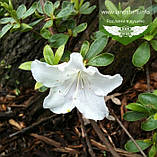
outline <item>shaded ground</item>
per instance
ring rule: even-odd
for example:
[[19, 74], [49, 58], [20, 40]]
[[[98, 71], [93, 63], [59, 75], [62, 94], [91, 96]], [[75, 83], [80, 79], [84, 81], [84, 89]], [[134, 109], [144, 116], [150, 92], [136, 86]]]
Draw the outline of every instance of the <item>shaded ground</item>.
[[[21, 92], [19, 96], [16, 95], [16, 91], [9, 91], [1, 88], [0, 91], [0, 156], [16, 157], [21, 156], [46, 157], [52, 156], [55, 157], [81, 157], [90, 156], [86, 140], [85, 139], [85, 134], [86, 132], [91, 143], [94, 153], [99, 157], [104, 156], [104, 152], [106, 152], [107, 156], [111, 156], [106, 147], [101, 141], [98, 136], [93, 129], [90, 123], [85, 121], [84, 126], [82, 126], [78, 117], [76, 109], [71, 112], [71, 113], [63, 115], [58, 115], [54, 114], [48, 110], [42, 109], [42, 102], [47, 93], [40, 93], [31, 89], [20, 89]], [[135, 78], [137, 81], [134, 80], [131, 89], [126, 89], [117, 94], [119, 99], [123, 105], [120, 106], [115, 104], [110, 99], [106, 102], [111, 111], [113, 111], [117, 116], [123, 123], [123, 124], [135, 139], [142, 139], [151, 137], [151, 132], [145, 132], [140, 129], [141, 121], [131, 123], [123, 120], [123, 114], [126, 112], [125, 105], [136, 100], [139, 93], [146, 92], [149, 85], [150, 89], [152, 90], [157, 88], [157, 72], [152, 71], [150, 75], [150, 84], [146, 84], [148, 80], [148, 73], [147, 75], [147, 80], [145, 72], [139, 72]], [[124, 131], [116, 121], [110, 121], [106, 119], [97, 123], [114, 148], [121, 148], [119, 149], [114, 149], [122, 155], [127, 156], [137, 156], [123, 151], [124, 145], [129, 138]], [[85, 127], [85, 133], [82, 127]]]

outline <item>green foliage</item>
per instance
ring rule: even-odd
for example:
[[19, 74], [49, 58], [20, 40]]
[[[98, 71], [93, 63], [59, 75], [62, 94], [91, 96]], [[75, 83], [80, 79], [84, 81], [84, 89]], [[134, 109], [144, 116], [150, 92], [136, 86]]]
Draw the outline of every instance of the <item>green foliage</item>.
[[[146, 120], [142, 122], [141, 128], [145, 131], [152, 131], [157, 129], [157, 98], [156, 91], [152, 93], [143, 93], [138, 96], [138, 99], [136, 103], [132, 103], [127, 105], [126, 108], [133, 111], [130, 111], [124, 114], [124, 119], [128, 121], [136, 121], [144, 118], [148, 118]], [[148, 140], [136, 140], [136, 141], [142, 149], [143, 150], [151, 146], [151, 148], [149, 151], [149, 157], [155, 157], [155, 156], [157, 153], [157, 133], [155, 132], [152, 139]], [[128, 141], [125, 145], [125, 149], [128, 151], [133, 152], [139, 152], [134, 143], [130, 141]]]
[[73, 36], [76, 37], [77, 37], [77, 34], [84, 31], [87, 27], [87, 23], [83, 23], [79, 25], [73, 29]]
[[151, 40], [150, 42], [152, 47], [156, 52], [157, 50], [157, 40]]
[[54, 54], [50, 46], [48, 45], [47, 44], [44, 48], [43, 54], [44, 56], [45, 61], [49, 64], [52, 65], [54, 64]]
[[[147, 139], [148, 140], [136, 140], [136, 143], [140, 146], [142, 150], [144, 150], [151, 146], [152, 144], [151, 140]], [[139, 152], [139, 150], [134, 143], [130, 140], [125, 144], [125, 149], [129, 152]]]
[[106, 46], [108, 41], [108, 38], [104, 36], [102, 37], [97, 39], [92, 43], [88, 52], [87, 53], [85, 58], [88, 60], [92, 59], [94, 57], [103, 51], [103, 50]]
[[60, 34], [55, 34], [50, 37], [49, 40], [50, 44], [52, 47], [57, 48], [61, 46], [61, 45], [65, 45], [67, 42], [69, 38], [69, 35], [66, 35], [62, 33], [58, 33]]
[[89, 49], [90, 44], [89, 43], [88, 41], [84, 41], [81, 47], [81, 48], [80, 52], [83, 57], [83, 59], [86, 55]]
[[95, 57], [90, 60], [89, 61], [87, 64], [87, 65], [96, 66], [106, 66], [112, 63], [114, 59], [114, 55], [109, 53], [104, 53], [102, 54], [101, 54]]
[[19, 67], [19, 69], [24, 70], [31, 70], [31, 67], [32, 61], [27, 61], [29, 62], [22, 63]]
[[58, 64], [62, 57], [64, 52], [65, 45], [61, 45], [56, 51], [54, 60], [54, 64]]
[[145, 42], [143, 43], [138, 47], [133, 56], [132, 61], [134, 65], [134, 66], [139, 67], [141, 67], [147, 63], [150, 57], [150, 47], [148, 43], [149, 42]]

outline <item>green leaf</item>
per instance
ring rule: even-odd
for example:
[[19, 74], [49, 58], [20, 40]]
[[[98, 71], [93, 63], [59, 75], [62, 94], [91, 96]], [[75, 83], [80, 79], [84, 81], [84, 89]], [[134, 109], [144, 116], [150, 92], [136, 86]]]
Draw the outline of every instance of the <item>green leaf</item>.
[[143, 93], [139, 95], [138, 99], [142, 104], [147, 105], [148, 105], [154, 109], [156, 109], [157, 111], [157, 95], [156, 95], [152, 93]]
[[107, 44], [108, 40], [107, 37], [103, 37], [96, 39], [91, 45], [89, 50], [86, 56], [86, 59], [90, 60], [90, 59], [94, 57], [103, 51], [103, 50]]
[[[149, 140], [135, 140], [138, 145], [140, 146], [142, 150], [144, 150], [151, 146], [152, 143], [151, 140], [147, 139]], [[129, 152], [139, 152], [139, 151], [135, 144], [130, 140], [125, 144], [125, 149]]]
[[[105, 0], [105, 5], [108, 11], [113, 12], [111, 13], [116, 13], [118, 10], [116, 6], [109, 0]], [[109, 14], [113, 19], [117, 19], [119, 17], [115, 14]]]
[[83, 31], [87, 28], [87, 23], [83, 23], [74, 28], [73, 32], [73, 36], [76, 37], [78, 33], [82, 32]]
[[44, 56], [45, 61], [49, 64], [52, 65], [54, 64], [54, 54], [50, 46], [48, 45], [47, 44], [44, 48], [43, 54]]
[[40, 19], [39, 19], [30, 23], [29, 22], [29, 26], [33, 27], [34, 26], [41, 22], [43, 19], [44, 18]]
[[128, 121], [136, 121], [144, 118], [147, 117], [147, 114], [133, 111], [130, 111], [124, 114], [124, 119]]
[[27, 24], [23, 23], [22, 22], [21, 26], [20, 30], [21, 28], [21, 32], [27, 32], [33, 29], [32, 27]]
[[61, 11], [57, 14], [56, 18], [60, 18], [67, 17], [71, 15], [72, 15], [72, 14], [75, 10], [74, 11], [74, 6], [71, 4], [67, 5], [65, 8], [61, 9]]
[[47, 0], [44, 6], [44, 11], [47, 16], [52, 17], [54, 12], [54, 7], [52, 2], [48, 1]]
[[0, 38], [2, 38], [12, 27], [12, 25], [10, 24], [8, 24], [4, 26], [0, 32]]
[[42, 5], [41, 7], [40, 1], [38, 1], [37, 6], [37, 11], [41, 14], [43, 14]]
[[89, 49], [90, 44], [89, 43], [88, 41], [84, 41], [81, 47], [81, 48], [80, 52], [83, 57], [83, 59], [86, 55]]
[[11, 32], [13, 32], [19, 30], [21, 26], [20, 23], [16, 23], [14, 24], [13, 25], [13, 26], [10, 31]]
[[94, 66], [106, 66], [112, 63], [114, 59], [114, 55], [109, 53], [104, 53], [102, 54], [101, 54], [95, 57], [90, 60], [89, 61], [87, 64], [87, 65]]
[[46, 22], [42, 29], [44, 29], [49, 28], [53, 26], [53, 22], [54, 21], [50, 20]]
[[17, 14], [18, 19], [21, 19], [26, 11], [26, 6], [23, 4], [18, 7], [16, 12]]
[[79, 14], [85, 14], [83, 15], [90, 14], [91, 14], [96, 7], [95, 5], [90, 7], [89, 8], [90, 4], [89, 2], [85, 2], [80, 8], [79, 12], [81, 13]]
[[27, 61], [29, 62], [22, 63], [19, 67], [19, 69], [24, 70], [29, 70], [30, 72], [31, 68], [32, 61]]
[[36, 82], [34, 89], [36, 90], [44, 86], [43, 85], [43, 84], [39, 82]]
[[54, 8], [57, 9], [60, 5], [60, 1], [56, 1], [54, 4]]
[[105, 36], [106, 38], [106, 34], [104, 32], [98, 31], [94, 33], [94, 39], [96, 40], [97, 39]]
[[52, 35], [50, 39], [49, 40], [50, 43], [52, 47], [57, 48], [61, 46], [61, 45], [65, 45], [67, 42], [69, 38], [69, 36], [62, 33], [58, 34], [56, 34]]
[[132, 110], [132, 111], [143, 112], [147, 113], [148, 111], [146, 107], [138, 103], [131, 103], [127, 105], [126, 108]]
[[8, 17], [0, 19], [0, 24], [4, 24], [11, 23], [11, 24], [15, 22], [15, 20], [11, 17]]
[[143, 122], [141, 126], [143, 130], [147, 131], [151, 131], [157, 128], [157, 120], [154, 120], [154, 116], [153, 115], [151, 116], [144, 122]]
[[42, 29], [40, 32], [41, 36], [46, 39], [50, 39], [52, 35], [51, 35], [50, 31], [46, 29]]
[[157, 50], [157, 40], [152, 40], [150, 41], [151, 45], [156, 52]]
[[58, 64], [62, 57], [64, 52], [65, 45], [61, 45], [57, 50], [55, 54], [54, 63], [56, 66]]
[[150, 47], [148, 43], [146, 42], [143, 43], [138, 47], [133, 56], [132, 63], [133, 61], [134, 66], [138, 67], [142, 67], [143, 65], [147, 63], [150, 57]]
[[157, 153], [157, 149], [156, 145], [152, 145], [152, 146], [149, 152], [149, 157], [155, 157]]
[[37, 2], [34, 2], [32, 6], [26, 11], [22, 17], [22, 19], [24, 19], [31, 15], [36, 11], [37, 7]]
[[48, 88], [44, 86], [43, 86], [37, 90], [39, 90], [39, 92], [45, 92]]

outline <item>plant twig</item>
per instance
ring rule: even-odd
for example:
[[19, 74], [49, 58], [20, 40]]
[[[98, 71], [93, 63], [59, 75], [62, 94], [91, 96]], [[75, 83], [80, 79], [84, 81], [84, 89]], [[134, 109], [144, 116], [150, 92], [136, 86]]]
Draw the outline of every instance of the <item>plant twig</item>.
[[17, 135], [24, 133], [29, 130], [33, 128], [46, 121], [52, 118], [56, 117], [56, 115], [51, 115], [53, 116], [47, 117], [42, 119], [37, 122], [36, 122], [29, 126], [21, 130], [16, 132], [9, 135], [10, 138]]
[[115, 151], [104, 135], [98, 125], [94, 120], [90, 120], [91, 124], [93, 127], [95, 131], [99, 137], [99, 138], [103, 143], [104, 144], [105, 144], [107, 148], [113, 156], [114, 157], [120, 157], [120, 155], [116, 152]]
[[89, 153], [91, 156], [92, 157], [96, 157], [91, 145], [91, 144], [86, 131], [85, 128], [83, 119], [81, 113], [78, 112], [80, 111], [77, 111], [81, 125], [82, 130], [84, 135], [81, 136], [85, 136], [82, 138], [85, 138], [88, 148]]
[[[40, 4], [42, 8], [43, 14], [44, 12], [44, 4], [45, 4], [44, 0], [40, 0]], [[51, 34], [52, 36], [54, 33], [52, 27], [51, 28], [50, 26], [49, 31]], [[46, 14], [44, 14], [45, 18], [47, 19], [48, 18]]]
[[149, 68], [149, 64], [147, 64], [146, 67], [146, 72], [147, 84], [147, 91], [150, 92], [150, 81]]
[[124, 126], [122, 123], [114, 113], [112, 110], [112, 113], [116, 120], [123, 129], [125, 132], [136, 146], [143, 156], [144, 157], [148, 157], [146, 155], [141, 148], [134, 139]]

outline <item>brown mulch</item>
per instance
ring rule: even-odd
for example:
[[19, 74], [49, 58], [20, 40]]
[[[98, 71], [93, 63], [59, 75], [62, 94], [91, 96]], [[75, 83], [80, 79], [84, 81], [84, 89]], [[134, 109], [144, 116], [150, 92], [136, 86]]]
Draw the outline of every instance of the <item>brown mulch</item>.
[[[31, 89], [23, 90], [25, 89], [20, 89], [21, 93], [17, 97], [15, 89], [12, 91], [0, 88], [0, 157], [6, 156], [11, 157], [24, 157], [29, 155], [31, 157], [80, 157], [91, 156], [90, 151], [92, 151], [98, 157], [104, 157], [104, 152], [107, 157], [112, 156], [106, 146], [102, 142], [98, 135], [94, 130], [90, 122], [86, 121], [82, 124], [77, 112], [75, 108], [71, 113], [63, 115], [58, 115], [54, 114], [48, 110], [42, 109], [42, 102], [47, 93], [40, 93]], [[123, 114], [127, 111], [125, 107], [128, 103], [136, 101], [137, 97], [139, 93], [147, 91], [147, 80], [143, 77], [139, 77], [138, 81], [133, 84], [132, 88], [128, 89], [123, 92], [114, 94], [114, 96], [117, 95], [115, 101], [110, 99], [107, 102], [109, 109], [113, 111], [121, 121], [125, 127], [130, 133], [134, 139], [142, 139], [152, 137], [151, 132], [146, 132], [142, 131], [140, 125], [142, 121], [132, 122], [128, 122], [123, 119]], [[105, 119], [97, 123], [101, 130], [104, 134], [116, 152], [123, 156], [142, 156], [139, 154], [133, 154], [127, 153], [124, 149], [124, 145], [129, 139], [125, 132], [116, 121], [110, 121], [105, 118]], [[151, 72], [150, 77], [150, 89], [153, 90], [157, 88], [157, 72]], [[122, 105], [113, 104], [120, 100]], [[87, 140], [90, 144], [88, 146]]]

